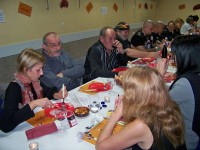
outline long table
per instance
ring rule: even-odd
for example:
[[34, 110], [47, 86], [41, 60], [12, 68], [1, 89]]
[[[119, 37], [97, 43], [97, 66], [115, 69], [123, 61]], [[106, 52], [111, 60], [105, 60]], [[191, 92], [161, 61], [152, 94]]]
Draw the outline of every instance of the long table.
[[[87, 126], [91, 126], [91, 120], [94, 116], [91, 112], [89, 115], [83, 118], [76, 117], [78, 124], [72, 128], [68, 129], [63, 133], [56, 132], [51, 134], [47, 135], [37, 138], [31, 140], [27, 140], [25, 133], [26, 130], [33, 128], [33, 126], [32, 126], [26, 122], [24, 122], [19, 125], [12, 131], [8, 133], [4, 133], [0, 130], [0, 150], [12, 150], [16, 149], [21, 150], [29, 150], [28, 146], [31, 142], [35, 142], [35, 141], [39, 143], [39, 149], [42, 150], [75, 150], [81, 149], [84, 150], [94, 150], [95, 146], [79, 138], [78, 135], [80, 132], [82, 133], [86, 131], [85, 127]], [[122, 95], [123, 91], [120, 86], [116, 85], [113, 88], [113, 94], [109, 94], [107, 91], [101, 92], [98, 93], [101, 102], [102, 101], [103, 101], [105, 96], [110, 96], [111, 99], [109, 103], [106, 103], [107, 107], [101, 109], [97, 114], [97, 118], [102, 119], [107, 116], [107, 111], [111, 109], [112, 111], [114, 108], [114, 101], [117, 95]], [[79, 87], [70, 91], [69, 92], [69, 97], [64, 100], [69, 103], [69, 100], [72, 104], [74, 100], [70, 99], [74, 94], [78, 97], [76, 98], [81, 98], [87, 100], [87, 99], [89, 95], [85, 93], [80, 92]], [[107, 79], [108, 78], [98, 78], [94, 80], [106, 83]], [[41, 110], [41, 108], [37, 108], [36, 107], [35, 112]]]
[[[141, 66], [139, 65], [143, 66], [147, 66], [155, 68], [156, 67], [156, 63], [159, 61], [160, 61], [161, 58], [158, 58], [157, 60], [153, 58], [139, 58], [133, 61], [128, 63], [127, 66], [129, 68], [131, 68], [135, 66]], [[167, 70], [168, 74], [169, 73], [175, 74], [177, 70], [177, 68], [173, 65], [172, 64], [172, 60], [170, 60], [169, 63]], [[167, 82], [166, 85], [167, 86], [169, 87], [173, 82], [173, 79], [171, 82]], [[149, 59], [151, 61], [146, 61]]]

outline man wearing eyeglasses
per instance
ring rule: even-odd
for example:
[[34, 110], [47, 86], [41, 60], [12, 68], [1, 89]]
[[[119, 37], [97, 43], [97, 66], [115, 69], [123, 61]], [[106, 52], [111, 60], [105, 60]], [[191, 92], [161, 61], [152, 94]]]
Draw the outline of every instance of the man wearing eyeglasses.
[[41, 78], [41, 81], [45, 83], [46, 85], [50, 87], [54, 86], [58, 89], [62, 88], [62, 84], [65, 84], [68, 91], [69, 90], [74, 89], [80, 85], [80, 80], [81, 78], [84, 74], [84, 69], [83, 65], [77, 62], [69, 56], [69, 54], [62, 50], [62, 42], [58, 34], [54, 32], [47, 32], [43, 37], [43, 42], [42, 46], [43, 50], [42, 53], [45, 57], [46, 61], [43, 70], [44, 74]]

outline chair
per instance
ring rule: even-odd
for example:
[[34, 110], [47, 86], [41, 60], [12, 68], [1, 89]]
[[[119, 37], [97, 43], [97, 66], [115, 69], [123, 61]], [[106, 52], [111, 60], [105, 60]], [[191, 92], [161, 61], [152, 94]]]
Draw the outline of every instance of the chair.
[[0, 117], [2, 115], [3, 111], [3, 101], [0, 97]]

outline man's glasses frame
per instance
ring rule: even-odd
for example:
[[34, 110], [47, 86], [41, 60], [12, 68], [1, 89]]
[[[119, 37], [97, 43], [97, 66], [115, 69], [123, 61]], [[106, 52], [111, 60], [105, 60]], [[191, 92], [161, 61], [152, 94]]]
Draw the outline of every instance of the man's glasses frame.
[[44, 44], [50, 48], [54, 49], [58, 47], [61, 47], [63, 44], [63, 42], [61, 41], [56, 44], [52, 43], [49, 45], [46, 43]]

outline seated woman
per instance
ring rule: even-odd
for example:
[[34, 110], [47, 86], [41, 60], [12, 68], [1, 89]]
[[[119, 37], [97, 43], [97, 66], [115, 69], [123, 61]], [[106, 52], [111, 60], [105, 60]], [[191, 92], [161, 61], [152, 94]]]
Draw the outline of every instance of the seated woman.
[[[184, 129], [183, 122], [179, 107], [175, 102], [171, 100], [167, 90], [163, 79], [159, 73], [154, 69], [147, 67], [137, 66], [139, 67], [134, 67], [128, 70], [123, 77], [122, 84], [124, 91], [124, 96], [116, 99], [118, 104], [115, 110], [108, 121], [107, 125], [104, 128], [98, 138], [96, 145], [96, 150], [120, 149], [131, 148], [134, 150], [146, 149], [157, 150], [173, 150], [178, 149], [183, 150], [185, 149], [184, 138]], [[113, 130], [116, 124], [120, 119], [122, 116], [126, 124], [124, 128], [120, 131], [112, 135]]]
[[177, 36], [181, 35], [180, 30], [182, 26], [184, 23], [184, 22], [181, 18], [177, 18], [175, 21], [175, 27], [174, 31]]
[[[170, 95], [173, 100], [179, 105], [181, 112], [183, 116], [186, 130], [186, 145], [189, 150], [193, 150], [196, 149], [199, 140], [200, 134], [200, 124], [199, 120], [200, 112], [200, 63], [199, 59], [200, 57], [200, 35], [186, 35], [175, 38], [172, 43], [171, 46], [172, 53], [175, 55], [175, 61], [177, 68], [176, 76], [176, 80], [172, 84], [170, 88]], [[167, 62], [166, 60], [163, 60], [158, 68], [161, 74], [164, 74], [166, 70]]]
[[[12, 130], [18, 125], [34, 116], [34, 114], [33, 110], [37, 107], [45, 107], [49, 105], [53, 105], [49, 99], [61, 99], [62, 97], [62, 90], [60, 90], [57, 94], [56, 88], [50, 88], [46, 86], [41, 82], [39, 80], [40, 76], [43, 75], [43, 70], [42, 70], [45, 60], [43, 56], [38, 52], [32, 49], [24, 49], [19, 55], [17, 59], [17, 67], [18, 71], [14, 75], [14, 79], [9, 85], [6, 91], [4, 104], [3, 113], [0, 119], [0, 129], [4, 132], [8, 132]], [[67, 96], [66, 86], [65, 88], [65, 96]]]

